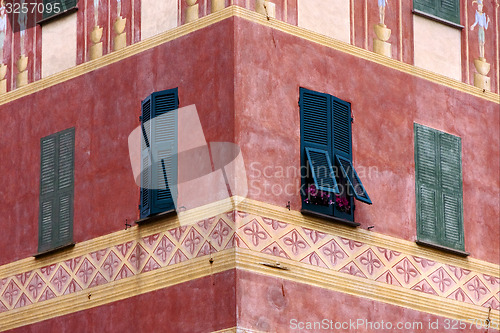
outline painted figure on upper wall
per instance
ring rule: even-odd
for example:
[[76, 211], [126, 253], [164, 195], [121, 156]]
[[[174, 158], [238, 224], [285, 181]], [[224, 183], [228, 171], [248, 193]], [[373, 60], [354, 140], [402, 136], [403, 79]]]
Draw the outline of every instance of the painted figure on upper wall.
[[382, 25], [386, 25], [384, 24], [385, 18], [385, 8], [388, 4], [388, 0], [378, 0], [379, 14], [379, 23]]
[[480, 59], [485, 59], [484, 53], [485, 37], [485, 30], [487, 30], [490, 19], [483, 11], [483, 0], [474, 0], [471, 4], [477, 3], [477, 9], [475, 15], [475, 20], [474, 24], [470, 28], [472, 32], [477, 24], [478, 26], [478, 33], [479, 49], [479, 53]]

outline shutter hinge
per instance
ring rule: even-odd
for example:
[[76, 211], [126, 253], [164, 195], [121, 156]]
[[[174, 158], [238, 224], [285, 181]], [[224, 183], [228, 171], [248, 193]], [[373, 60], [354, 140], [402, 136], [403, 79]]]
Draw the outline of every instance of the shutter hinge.
[[141, 204], [139, 204], [138, 207], [139, 210], [141, 210]]
[[351, 117], [351, 123], [354, 123], [354, 117]]
[[142, 122], [142, 116], [139, 116], [139, 121]]

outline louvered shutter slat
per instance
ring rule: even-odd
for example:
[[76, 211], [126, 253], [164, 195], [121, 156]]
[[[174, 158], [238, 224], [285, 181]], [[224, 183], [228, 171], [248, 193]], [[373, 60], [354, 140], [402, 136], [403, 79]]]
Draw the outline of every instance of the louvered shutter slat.
[[335, 176], [329, 156], [328, 152], [322, 150], [316, 149], [309, 147], [305, 147], [308, 160], [312, 173], [315, 185], [317, 189], [328, 192], [337, 194], [339, 193]]
[[141, 218], [149, 216], [151, 207], [151, 165], [150, 161], [151, 157], [150, 147], [151, 133], [151, 97], [147, 97], [141, 104], [141, 127], [142, 131], [141, 142], [141, 179], [140, 202], [140, 214]]

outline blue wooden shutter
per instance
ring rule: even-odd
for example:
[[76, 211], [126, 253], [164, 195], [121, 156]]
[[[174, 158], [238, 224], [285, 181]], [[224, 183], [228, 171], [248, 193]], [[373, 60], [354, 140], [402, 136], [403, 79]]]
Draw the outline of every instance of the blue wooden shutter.
[[335, 176], [332, 166], [332, 164], [327, 151], [308, 147], [305, 148], [308, 161], [311, 168], [312, 173], [315, 185], [317, 189], [328, 192], [337, 194], [339, 193]]
[[[157, 92], [152, 95], [152, 142], [151, 146], [152, 152], [152, 161], [153, 165], [152, 172], [152, 179], [155, 185], [155, 190], [152, 191], [152, 213], [157, 213], [176, 208], [174, 206], [173, 195], [177, 195], [171, 190], [176, 188], [177, 178], [177, 128], [178, 124], [177, 119], [177, 112], [168, 112], [178, 109], [178, 93], [177, 88], [174, 89]], [[170, 181], [172, 186], [168, 186]]]
[[336, 154], [336, 158], [339, 166], [344, 176], [347, 180], [352, 191], [352, 195], [358, 200], [364, 202], [368, 204], [372, 204], [371, 200], [368, 195], [368, 194], [363, 185], [354, 168], [351, 160], [345, 158], [338, 154]]
[[40, 187], [39, 228], [39, 242], [38, 251], [42, 252], [68, 244], [72, 242], [73, 232], [73, 207], [74, 185], [74, 128], [49, 136], [41, 139], [41, 164]]
[[352, 192], [351, 194], [358, 200], [370, 204], [372, 203], [368, 195], [368, 194], [356, 172], [352, 162], [352, 119], [350, 103], [341, 100], [332, 96], [333, 124], [333, 141], [334, 153], [338, 168], [339, 168], [346, 179]]
[[141, 126], [142, 130], [141, 143], [141, 180], [140, 203], [140, 214], [141, 218], [151, 215], [150, 209], [151, 193], [152, 176], [151, 167], [151, 152], [150, 148], [151, 132], [151, 95], [141, 102]]
[[414, 125], [415, 141], [416, 195], [417, 207], [417, 236], [420, 241], [425, 241], [464, 251], [462, 188], [461, 157], [461, 145], [460, 138], [417, 124]]

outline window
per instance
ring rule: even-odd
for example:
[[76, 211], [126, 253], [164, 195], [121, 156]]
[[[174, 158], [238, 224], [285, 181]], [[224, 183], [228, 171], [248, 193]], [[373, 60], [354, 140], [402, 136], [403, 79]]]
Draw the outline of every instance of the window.
[[459, 0], [413, 0], [413, 6], [414, 12], [435, 18], [440, 19], [451, 22], [456, 24], [460, 24], [460, 4]]
[[39, 216], [39, 241], [38, 252], [44, 252], [73, 243], [73, 208], [74, 186], [74, 142], [75, 132], [74, 127], [61, 132], [45, 137], [41, 139], [41, 162]]
[[461, 143], [461, 138], [432, 129], [415, 123], [414, 127], [415, 143], [415, 155], [417, 222], [417, 233], [418, 241], [437, 245], [461, 251], [464, 250], [463, 216], [462, 197]]
[[352, 161], [351, 109], [350, 104], [333, 96], [300, 88], [301, 134], [301, 164], [306, 172], [302, 172], [302, 192], [303, 210], [329, 215], [349, 221], [354, 221], [354, 198], [365, 203], [371, 204], [371, 200], [355, 170]]
[[177, 88], [168, 90], [153, 93], [142, 101], [141, 110], [142, 108], [141, 124], [143, 135], [141, 142], [141, 183], [140, 206], [140, 217], [145, 218], [163, 212], [175, 209], [174, 202], [175, 191], [171, 191], [169, 183], [176, 183], [177, 167], [176, 163], [177, 143], [177, 113], [172, 111], [178, 109], [178, 95]]
[[71, 9], [76, 7], [78, 0], [43, 0], [44, 5], [43, 20], [57, 15], [65, 12]]

